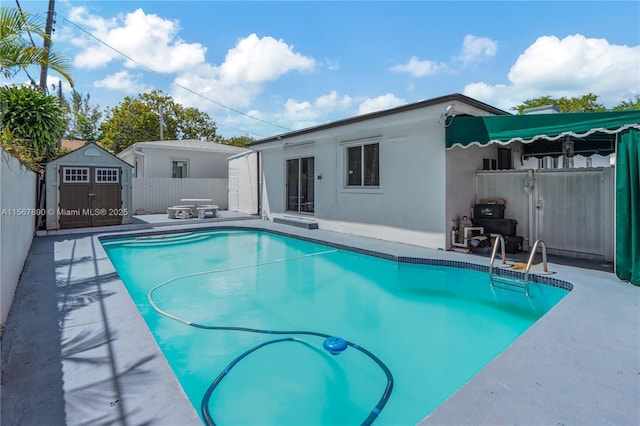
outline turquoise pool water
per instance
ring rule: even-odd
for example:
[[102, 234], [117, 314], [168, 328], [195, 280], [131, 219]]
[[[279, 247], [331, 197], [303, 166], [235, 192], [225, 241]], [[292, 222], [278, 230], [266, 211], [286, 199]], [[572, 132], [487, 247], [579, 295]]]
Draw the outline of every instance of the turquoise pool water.
[[[532, 283], [529, 296], [490, 288], [487, 273], [458, 268], [399, 263], [261, 231], [245, 230], [218, 230], [178, 234], [102, 241], [106, 251], [194, 407], [200, 412], [201, 399], [213, 380], [234, 358], [256, 345], [282, 336], [194, 328], [158, 313], [147, 298], [150, 290], [156, 307], [179, 318], [202, 324], [277, 330], [307, 330], [338, 336], [366, 348], [388, 366], [395, 380], [393, 392], [374, 424], [407, 425], [419, 422], [473, 376], [568, 293], [564, 289]], [[212, 393], [209, 409], [217, 424], [256, 425], [358, 425], [367, 417], [385, 389], [386, 378], [379, 366], [357, 349], [349, 348], [336, 357], [322, 350], [323, 339], [311, 336], [295, 336], [307, 343], [285, 342], [266, 346], [240, 361]]]

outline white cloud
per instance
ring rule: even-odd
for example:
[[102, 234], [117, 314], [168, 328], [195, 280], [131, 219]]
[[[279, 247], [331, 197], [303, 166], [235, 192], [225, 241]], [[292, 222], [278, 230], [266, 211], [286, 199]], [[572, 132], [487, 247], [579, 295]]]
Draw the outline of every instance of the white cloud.
[[283, 112], [277, 115], [276, 119], [281, 122], [289, 123], [287, 126], [298, 129], [316, 125], [322, 122], [326, 122], [327, 118], [340, 111], [344, 111], [353, 105], [353, 99], [347, 95], [341, 96], [335, 91], [331, 91], [329, 94], [323, 95], [316, 98], [313, 102], [305, 101], [300, 102], [293, 99], [288, 99], [285, 103]]
[[338, 60], [330, 59], [325, 59], [324, 64], [324, 65], [328, 70], [333, 71], [340, 69], [340, 64]]
[[554, 36], [544, 36], [539, 38], [520, 55], [508, 74], [509, 84], [491, 85], [484, 82], [477, 82], [467, 85], [464, 90], [465, 94], [504, 109], [520, 104], [525, 100], [543, 96], [560, 97], [574, 97], [592, 93], [599, 96], [598, 101], [608, 106], [612, 106], [640, 94], [640, 46], [623, 46], [610, 44], [606, 39], [594, 39], [578, 34], [560, 39]]
[[[203, 64], [182, 72], [175, 79], [175, 83], [194, 90], [208, 98], [230, 107], [247, 107], [256, 96], [262, 92], [265, 83], [278, 79], [289, 72], [296, 71], [302, 72], [312, 70], [315, 66], [315, 60], [295, 52], [293, 46], [288, 45], [282, 40], [277, 40], [269, 36], [260, 38], [254, 33], [240, 40], [228, 52], [223, 63], [219, 66]], [[181, 90], [175, 90], [172, 95], [177, 101], [190, 104], [195, 104], [198, 108], [211, 110], [212, 103]]]
[[178, 22], [147, 13], [142, 9], [112, 18], [105, 18], [91, 14], [85, 7], [74, 7], [69, 14], [69, 20], [81, 26], [114, 49], [108, 47], [85, 34], [70, 40], [78, 50], [73, 60], [74, 67], [85, 69], [94, 69], [109, 65], [110, 76], [93, 84], [99, 87], [106, 87], [131, 93], [139, 90], [140, 84], [129, 74], [123, 71], [115, 72], [110, 68], [119, 64], [126, 69], [148, 69], [173, 76], [175, 83], [193, 92], [186, 91], [182, 88], [172, 87], [172, 96], [177, 102], [211, 112], [218, 111], [222, 105], [233, 108], [246, 108], [264, 89], [265, 83], [276, 80], [293, 71], [303, 72], [315, 70], [316, 63], [314, 59], [295, 51], [293, 46], [269, 36], [259, 37], [254, 33], [238, 40], [237, 44], [229, 49], [221, 65], [207, 63], [205, 57], [206, 49], [201, 43], [188, 43], [178, 37], [180, 27]]
[[125, 70], [112, 74], [101, 80], [94, 82], [94, 86], [111, 90], [115, 90], [130, 94], [142, 93], [150, 89], [150, 88], [137, 80], [138, 76], [133, 76]]
[[469, 34], [464, 37], [461, 52], [459, 56], [452, 58], [451, 63], [426, 60], [421, 60], [416, 56], [412, 56], [407, 63], [396, 65], [391, 68], [391, 72], [406, 72], [415, 77], [422, 77], [432, 75], [443, 72], [448, 72], [455, 71], [454, 62], [461, 62], [463, 67], [479, 61], [483, 58], [488, 57], [495, 57], [499, 44], [495, 41], [485, 37], [478, 37]]
[[471, 63], [475, 62], [484, 57], [493, 57], [496, 55], [498, 48], [497, 42], [485, 37], [477, 37], [469, 34], [464, 37], [461, 55], [457, 59], [461, 61], [465, 66]]
[[394, 95], [390, 93], [374, 98], [370, 98], [360, 103], [358, 110], [358, 115], [364, 114], [368, 113], [387, 109], [406, 104], [405, 100], [398, 98]]
[[[132, 68], [140, 67], [135, 62], [141, 63], [147, 68], [159, 73], [171, 73], [186, 69], [204, 62], [206, 48], [199, 43], [188, 43], [178, 38], [179, 24], [175, 21], [164, 19], [154, 14], [146, 14], [141, 8], [117, 18], [108, 19], [89, 14], [85, 7], [74, 7], [70, 13], [70, 20], [84, 28], [113, 49], [97, 42], [94, 38], [83, 36], [72, 40], [73, 44], [81, 50], [74, 58], [73, 63], [77, 68], [92, 69], [104, 66], [113, 61], [124, 61], [125, 66]], [[133, 59], [133, 61], [128, 60], [115, 50]]]
[[219, 68], [220, 79], [228, 84], [249, 83], [262, 83], [266, 81], [275, 80], [292, 70], [303, 71], [313, 70], [315, 64], [314, 60], [293, 51], [293, 46], [289, 46], [282, 40], [277, 40], [268, 36], [260, 38], [254, 33], [238, 41], [236, 46], [228, 51], [224, 62]]
[[426, 60], [419, 60], [416, 56], [412, 56], [406, 64], [401, 65], [397, 65], [391, 68], [391, 72], [406, 72], [415, 77], [421, 77], [434, 74], [441, 71], [447, 70], [448, 66], [447, 64], [441, 62], [437, 62]]

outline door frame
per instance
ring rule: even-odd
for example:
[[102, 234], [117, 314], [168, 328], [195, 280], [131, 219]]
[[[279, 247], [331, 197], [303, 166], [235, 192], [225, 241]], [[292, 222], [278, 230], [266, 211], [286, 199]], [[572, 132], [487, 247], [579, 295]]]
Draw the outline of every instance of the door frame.
[[[285, 158], [285, 187], [284, 212], [291, 213], [313, 215], [315, 214], [315, 156], [311, 155], [312, 156], [300, 156], [288, 158]], [[297, 209], [293, 210], [290, 209], [289, 196], [290, 175], [288, 170], [292, 161], [297, 161], [296, 183], [297, 189], [296, 201]], [[309, 164], [308, 160], [311, 160], [311, 170], [307, 170], [307, 175], [305, 183], [307, 186], [310, 179], [311, 181], [311, 197], [309, 197], [309, 191], [306, 192], [306, 201], [303, 202], [303, 185], [302, 180], [303, 160], [307, 160], [307, 168], [309, 168]], [[309, 210], [303, 210], [302, 206], [306, 204]]]

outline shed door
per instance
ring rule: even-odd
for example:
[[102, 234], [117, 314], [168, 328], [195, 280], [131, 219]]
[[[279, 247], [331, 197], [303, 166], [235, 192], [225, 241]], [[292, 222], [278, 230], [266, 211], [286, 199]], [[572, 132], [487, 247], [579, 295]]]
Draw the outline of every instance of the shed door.
[[119, 213], [122, 206], [121, 168], [95, 167], [74, 167], [64, 166], [60, 168], [60, 183], [59, 221], [61, 229], [122, 224], [122, 217]]

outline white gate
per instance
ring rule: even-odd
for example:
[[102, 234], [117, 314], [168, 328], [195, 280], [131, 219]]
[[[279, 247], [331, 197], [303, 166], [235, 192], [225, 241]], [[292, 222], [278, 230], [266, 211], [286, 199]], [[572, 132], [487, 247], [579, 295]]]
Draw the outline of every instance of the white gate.
[[542, 239], [550, 253], [586, 258], [613, 260], [613, 188], [611, 167], [596, 169], [555, 169], [492, 171], [477, 171], [476, 176], [476, 200], [497, 198], [506, 200], [505, 218], [518, 220], [517, 234], [524, 237], [526, 247], [531, 246], [536, 239]]
[[548, 248], [557, 250], [560, 254], [575, 255], [579, 254], [599, 257], [604, 256], [605, 236], [605, 206], [604, 173], [602, 169], [594, 170], [568, 169], [570, 170], [541, 170], [536, 172], [537, 194], [537, 221], [538, 237], [544, 241]]
[[228, 187], [228, 200], [229, 210], [234, 211], [239, 211], [240, 207], [240, 203], [239, 201], [240, 197], [239, 178], [239, 169], [229, 166]]

